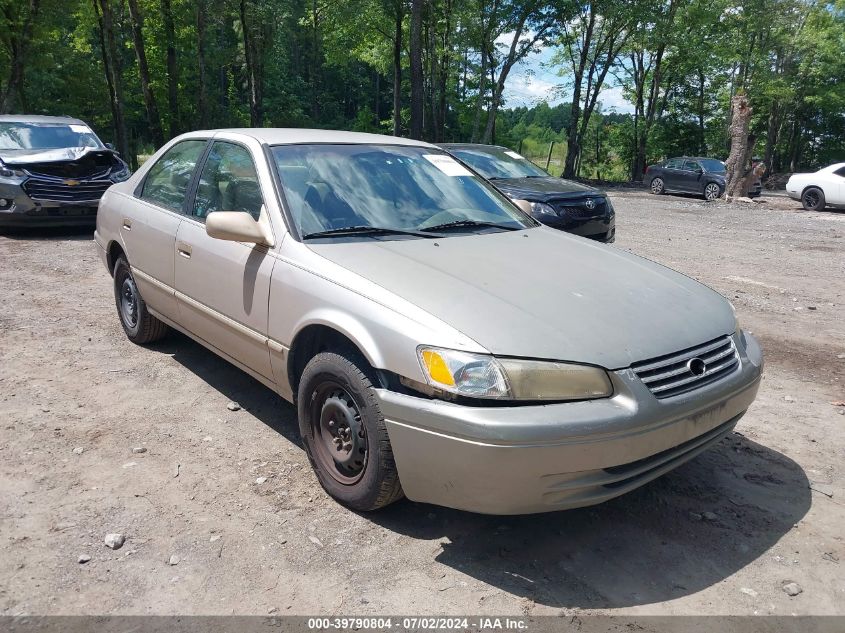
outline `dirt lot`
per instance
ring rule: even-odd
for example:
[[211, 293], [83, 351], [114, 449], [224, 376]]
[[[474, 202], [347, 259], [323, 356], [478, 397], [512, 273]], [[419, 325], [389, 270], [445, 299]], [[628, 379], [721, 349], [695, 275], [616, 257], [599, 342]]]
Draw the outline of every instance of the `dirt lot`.
[[[55, 232], [0, 236], [0, 614], [268, 614], [397, 614], [564, 614], [582, 612], [642, 614], [845, 614], [845, 407], [831, 404], [845, 399], [845, 213], [805, 213], [785, 198], [769, 198], [765, 204], [729, 205], [622, 190], [613, 193], [619, 221], [617, 246], [669, 265], [712, 286], [734, 301], [744, 325], [762, 340], [768, 363], [759, 398], [733, 435], [709, 452], [638, 491], [598, 507], [539, 516], [504, 518], [480, 516], [403, 501], [378, 514], [361, 516], [339, 507], [320, 490], [298, 441], [294, 409], [258, 383], [179, 334], [147, 350], [128, 343], [119, 327], [108, 275], [95, 255], [90, 234]], [[124, 532], [127, 543], [116, 552], [103, 546], [109, 532]], [[782, 587], [796, 582], [803, 592], [791, 597]], [[226, 409], [232, 399], [244, 407], [239, 412]]]

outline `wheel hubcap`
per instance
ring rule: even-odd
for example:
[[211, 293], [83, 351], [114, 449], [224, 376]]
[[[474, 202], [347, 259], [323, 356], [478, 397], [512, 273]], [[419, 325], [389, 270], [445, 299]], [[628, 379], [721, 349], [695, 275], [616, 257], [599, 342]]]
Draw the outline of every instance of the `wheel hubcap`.
[[363, 475], [367, 462], [367, 452], [366, 431], [357, 406], [351, 396], [338, 384], [332, 382], [321, 385], [314, 391], [311, 410], [311, 423], [313, 431], [315, 457], [320, 463], [324, 470], [340, 483], [348, 485], [356, 483]]
[[705, 195], [706, 199], [711, 200], [715, 199], [718, 195], [718, 187], [713, 185], [709, 185], [705, 191]]
[[808, 207], [815, 207], [818, 203], [818, 196], [814, 193], [809, 193], [805, 195], [805, 202]]
[[120, 291], [120, 311], [123, 319], [127, 326], [133, 327], [137, 324], [138, 312], [137, 289], [134, 282], [131, 277], [127, 276], [122, 283]]
[[653, 193], [659, 193], [662, 191], [663, 187], [662, 182], [659, 180], [655, 180], [652, 184], [651, 188]]

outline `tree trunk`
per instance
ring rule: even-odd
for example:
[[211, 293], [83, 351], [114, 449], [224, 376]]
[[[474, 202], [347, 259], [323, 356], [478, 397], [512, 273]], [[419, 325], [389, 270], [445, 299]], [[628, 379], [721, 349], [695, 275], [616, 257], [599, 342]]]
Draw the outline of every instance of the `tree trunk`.
[[423, 90], [422, 45], [421, 36], [423, 0], [412, 0], [411, 11], [410, 54], [411, 78], [411, 102], [410, 135], [412, 139], [422, 139], [424, 97]]
[[206, 130], [209, 126], [206, 61], [206, 51], [205, 47], [206, 29], [206, 10], [207, 12], [206, 0], [197, 0], [197, 13], [196, 17], [197, 35], [197, 54], [199, 81], [198, 108], [199, 120], [199, 127]]
[[564, 170], [562, 176], [567, 179], [576, 176], [576, 161], [580, 151], [578, 129], [581, 114], [580, 103], [582, 88], [582, 83], [595, 24], [595, 15], [591, 7], [589, 18], [582, 42], [582, 47], [577, 66], [574, 70], [572, 102], [570, 108], [570, 120], [567, 139], [567, 151], [564, 164]]
[[725, 198], [729, 200], [747, 196], [750, 182], [748, 177], [751, 172], [750, 162], [752, 145], [749, 141], [749, 126], [752, 110], [745, 95], [741, 94], [734, 96], [731, 101], [732, 117], [729, 128], [730, 140], [730, 151], [726, 164], [726, 177]]
[[402, 78], [401, 56], [402, 52], [403, 19], [402, 0], [397, 0], [395, 4], [396, 9], [395, 18], [395, 27], [393, 55], [393, 136], [401, 136], [401, 100]]
[[171, 138], [179, 134], [181, 130], [178, 102], [178, 69], [176, 56], [175, 29], [171, 4], [171, 0], [161, 0], [161, 8], [166, 44], [166, 64], [168, 95], [169, 119], [169, 134]]
[[[0, 114], [10, 113], [14, 107], [16, 95], [23, 109], [24, 81], [24, 74], [27, 62], [26, 58], [28, 51], [34, 25], [40, 9], [40, 0], [30, 0], [28, 14], [18, 34], [8, 33], [10, 52], [10, 67], [6, 85], [0, 96]], [[10, 10], [4, 8], [4, 12]]]
[[249, 97], [250, 119], [252, 127], [261, 127], [263, 122], [262, 101], [262, 92], [261, 79], [259, 75], [257, 56], [257, 49], [247, 16], [246, 0], [240, 0], [240, 13], [244, 50]]
[[149, 133], [156, 148], [161, 147], [164, 143], [164, 139], [159, 112], [154, 94], [152, 90], [143, 34], [143, 16], [139, 9], [137, 0], [128, 0], [129, 11], [132, 23], [133, 42], [138, 63], [140, 80], [145, 107]]
[[113, 16], [109, 0], [93, 0], [99, 25], [101, 49], [110, 97], [117, 151], [133, 165], [136, 161], [135, 157], [130, 156], [123, 110], [123, 98], [122, 79], [118, 60], [117, 47], [114, 34]]

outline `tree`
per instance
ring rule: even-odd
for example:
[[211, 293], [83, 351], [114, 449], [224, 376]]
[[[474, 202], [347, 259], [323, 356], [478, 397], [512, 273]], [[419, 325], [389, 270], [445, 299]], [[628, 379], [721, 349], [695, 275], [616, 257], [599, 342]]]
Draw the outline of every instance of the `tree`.
[[410, 57], [411, 87], [411, 100], [410, 137], [416, 139], [421, 139], [423, 130], [423, 77], [422, 54], [422, 13], [424, 0], [412, 0], [411, 5]]
[[731, 142], [729, 156], [726, 162], [726, 177], [725, 198], [729, 200], [747, 196], [751, 184], [748, 177], [751, 172], [751, 151], [755, 140], [749, 134], [749, 127], [752, 111], [747, 98], [743, 93], [732, 97], [732, 118], [729, 130]]
[[103, 64], [109, 90], [115, 136], [117, 149], [121, 154], [130, 158], [130, 162], [134, 162], [134, 158], [130, 157], [124, 111], [123, 83], [115, 34], [114, 19], [110, 0], [93, 0], [95, 12], [98, 21], [100, 44]]
[[176, 51], [175, 28], [171, 0], [161, 0], [161, 8], [166, 44], [167, 89], [169, 114], [169, 134], [171, 138], [179, 134], [181, 130], [178, 96], [179, 76]]
[[[487, 36], [493, 40], [484, 42], [483, 46], [487, 53], [491, 82], [491, 93], [485, 129], [482, 138], [482, 143], [492, 143], [497, 112], [501, 104], [507, 78], [514, 65], [525, 58], [530, 52], [535, 51], [538, 44], [547, 42], [557, 18], [550, 6], [545, 2], [519, 0], [519, 2], [494, 2], [490, 20], [496, 24], [496, 28], [487, 30]], [[498, 58], [499, 51], [496, 43], [499, 38], [511, 33], [510, 40], [502, 57]]]
[[0, 93], [0, 114], [11, 112], [17, 100], [21, 108], [26, 109], [26, 98], [24, 88], [24, 74], [27, 66], [29, 49], [35, 23], [38, 18], [40, 6], [40, 0], [29, 0], [28, 4], [21, 1], [4, 3], [0, 12], [0, 38], [8, 56], [9, 68], [5, 86]]
[[573, 20], [562, 20], [563, 35], [560, 42], [562, 50], [555, 55], [554, 62], [565, 68], [564, 74], [570, 74], [573, 88], [569, 128], [567, 138], [567, 151], [563, 175], [569, 179], [577, 175], [577, 162], [589, 120], [605, 82], [606, 76], [616, 63], [630, 33], [629, 28], [636, 14], [635, 8], [630, 1], [618, 2], [608, 0], [582, 5]]
[[133, 42], [139, 69], [140, 84], [143, 95], [150, 135], [156, 146], [160, 146], [165, 142], [159, 113], [154, 93], [152, 89], [143, 33], [143, 16], [138, 5], [138, 0], [128, 0], [128, 6], [132, 23]]

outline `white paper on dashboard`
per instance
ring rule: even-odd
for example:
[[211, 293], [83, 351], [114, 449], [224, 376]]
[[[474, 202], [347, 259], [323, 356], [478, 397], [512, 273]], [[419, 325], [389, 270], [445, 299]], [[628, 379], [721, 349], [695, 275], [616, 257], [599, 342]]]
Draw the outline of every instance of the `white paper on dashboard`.
[[451, 176], [468, 176], [472, 175], [471, 172], [458, 162], [449, 156], [436, 154], [434, 155], [423, 155], [423, 158], [427, 160], [445, 174]]
[[521, 155], [516, 152], [512, 151], [505, 151], [504, 153], [508, 156], [512, 158], [522, 160], [526, 160]]
[[74, 124], [70, 124], [70, 128], [73, 132], [81, 134], [92, 133], [89, 127], [85, 125]]

